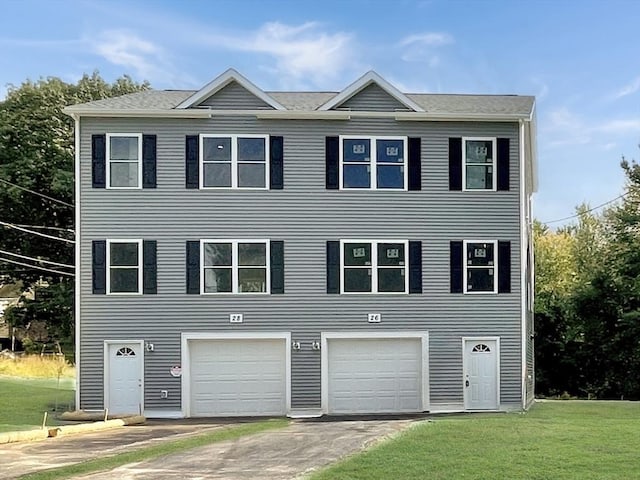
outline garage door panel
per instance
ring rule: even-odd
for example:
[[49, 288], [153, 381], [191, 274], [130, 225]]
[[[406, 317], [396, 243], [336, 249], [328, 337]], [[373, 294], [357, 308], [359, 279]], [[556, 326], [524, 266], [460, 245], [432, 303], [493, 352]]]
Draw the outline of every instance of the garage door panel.
[[218, 339], [214, 340], [193, 340], [189, 341], [191, 378], [191, 416], [281, 415], [286, 414], [286, 341], [279, 339]]
[[357, 339], [328, 339], [328, 405], [329, 413], [368, 413], [413, 412], [422, 411], [422, 346], [420, 338], [399, 338]]

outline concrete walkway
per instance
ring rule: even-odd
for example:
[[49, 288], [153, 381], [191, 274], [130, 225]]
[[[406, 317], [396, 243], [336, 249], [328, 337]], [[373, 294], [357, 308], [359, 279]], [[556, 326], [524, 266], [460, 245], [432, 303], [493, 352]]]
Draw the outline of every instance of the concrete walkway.
[[[288, 427], [194, 449], [116, 468], [111, 471], [97, 473], [75, 478], [84, 480], [207, 479], [287, 479], [300, 478], [311, 472], [328, 465], [346, 456], [357, 452], [381, 439], [398, 432], [410, 425], [415, 419], [396, 420], [318, 421], [295, 421]], [[88, 450], [93, 450], [93, 457], [126, 451], [156, 442], [174, 439], [220, 427], [220, 423], [203, 425], [189, 425], [126, 427], [115, 432], [108, 432], [108, 438], [102, 438], [102, 449], [98, 438], [93, 438], [96, 434], [83, 435], [84, 447], [78, 437], [0, 448], [0, 477], [11, 478], [35, 470], [70, 463], [78, 463], [87, 457]], [[131, 442], [130, 435], [136, 437], [140, 441]], [[158, 436], [162, 429], [169, 430]]]

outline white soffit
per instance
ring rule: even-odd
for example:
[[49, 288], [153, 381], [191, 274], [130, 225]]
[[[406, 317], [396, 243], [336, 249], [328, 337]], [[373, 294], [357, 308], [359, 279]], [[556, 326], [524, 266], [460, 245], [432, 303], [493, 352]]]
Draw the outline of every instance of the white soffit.
[[229, 84], [234, 81], [254, 95], [277, 110], [285, 110], [287, 109], [234, 69], [230, 68], [191, 96], [178, 105], [175, 109], [185, 109], [196, 105], [208, 98]]
[[319, 107], [318, 110], [323, 111], [329, 110], [340, 105], [357, 94], [370, 85], [375, 83], [386, 92], [408, 108], [416, 112], [424, 112], [425, 110], [384, 79], [374, 71], [369, 71], [338, 94], [327, 102]]

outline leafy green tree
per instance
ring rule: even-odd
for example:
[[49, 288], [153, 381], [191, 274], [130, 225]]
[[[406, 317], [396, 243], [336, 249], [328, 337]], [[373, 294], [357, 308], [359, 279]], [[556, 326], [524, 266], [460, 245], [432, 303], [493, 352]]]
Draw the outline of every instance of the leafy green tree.
[[[63, 108], [68, 105], [106, 98], [147, 89], [149, 83], [138, 84], [126, 75], [111, 83], [106, 82], [95, 71], [92, 75], [84, 75], [75, 85], [52, 77], [35, 81], [26, 81], [18, 87], [10, 86], [5, 100], [0, 103], [0, 220], [11, 224], [36, 226], [27, 228], [51, 235], [73, 240], [74, 223], [74, 155], [74, 120], [63, 113]], [[0, 261], [0, 274], [6, 282], [21, 280], [27, 289], [36, 283], [49, 286], [49, 295], [43, 292], [34, 300], [14, 309], [7, 315], [15, 325], [26, 325], [35, 320], [45, 320], [54, 336], [68, 336], [74, 329], [69, 327], [69, 316], [72, 311], [73, 293], [71, 277]], [[5, 226], [0, 234], [0, 249], [22, 255], [51, 260], [61, 264], [74, 265], [74, 244], [25, 233]], [[35, 191], [61, 201], [57, 202], [26, 191], [13, 185]], [[0, 256], [25, 263], [31, 262], [4, 254]], [[73, 269], [40, 265], [72, 273]], [[40, 301], [38, 297], [51, 300]]]

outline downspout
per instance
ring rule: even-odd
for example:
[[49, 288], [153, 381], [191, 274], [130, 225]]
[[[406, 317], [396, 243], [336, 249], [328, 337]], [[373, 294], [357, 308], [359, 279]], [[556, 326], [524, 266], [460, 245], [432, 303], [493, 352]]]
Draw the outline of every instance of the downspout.
[[81, 286], [80, 269], [80, 245], [81, 241], [80, 226], [80, 116], [77, 114], [72, 114], [75, 123], [74, 142], [75, 146], [74, 159], [74, 185], [75, 225], [75, 264], [74, 312], [75, 332], [75, 360], [76, 378], [75, 405], [76, 411], [80, 409], [80, 326], [80, 290]]
[[527, 191], [526, 193], [525, 130], [525, 121], [519, 120], [519, 184], [520, 206], [520, 290], [521, 322], [521, 406], [523, 410], [526, 409], [527, 401], [527, 361], [527, 308], [526, 299], [527, 291], [526, 265], [527, 227], [528, 219], [526, 213]]

